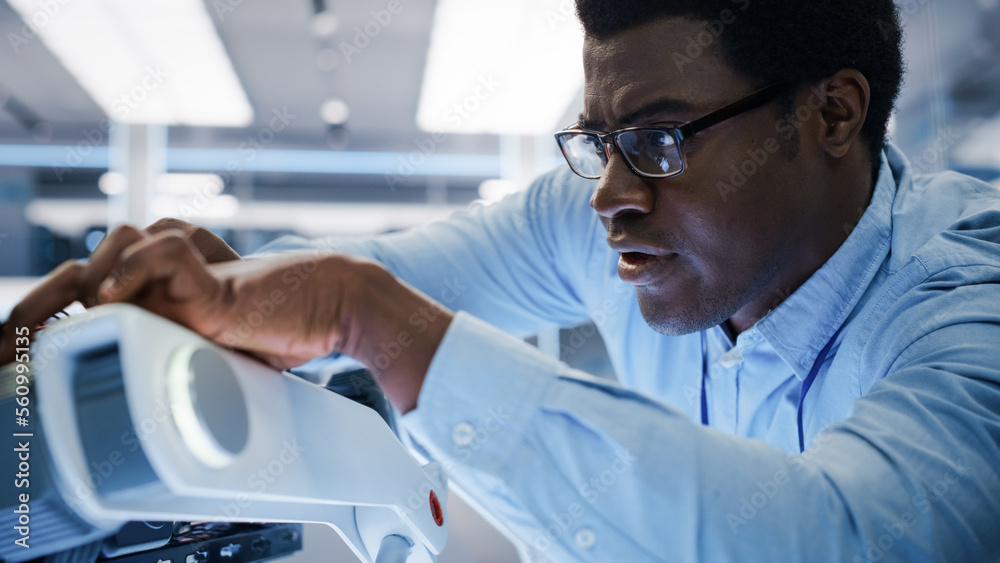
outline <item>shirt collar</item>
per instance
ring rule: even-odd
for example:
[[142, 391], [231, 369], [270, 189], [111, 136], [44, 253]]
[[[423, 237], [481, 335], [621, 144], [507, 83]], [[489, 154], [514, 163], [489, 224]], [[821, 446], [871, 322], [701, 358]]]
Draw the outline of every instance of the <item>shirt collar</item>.
[[800, 287], [752, 328], [758, 330], [800, 380], [805, 378], [816, 360], [817, 355], [846, 321], [885, 260], [891, 244], [891, 208], [898, 187], [901, 183], [910, 181], [908, 166], [902, 154], [893, 145], [887, 145], [883, 153], [877, 181], [870, 203], [846, 240], [833, 256]]

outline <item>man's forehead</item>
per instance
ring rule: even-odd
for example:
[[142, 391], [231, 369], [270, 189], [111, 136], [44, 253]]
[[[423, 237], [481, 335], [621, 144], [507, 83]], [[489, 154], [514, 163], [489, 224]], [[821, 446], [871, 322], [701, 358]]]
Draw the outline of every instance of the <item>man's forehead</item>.
[[587, 83], [584, 93], [584, 109], [580, 116], [580, 123], [586, 128], [600, 130], [639, 126], [652, 120], [681, 122], [696, 118], [707, 108], [713, 108], [716, 95], [712, 89], [703, 89], [692, 83], [653, 80], [648, 77], [638, 80], [629, 80], [626, 76], [617, 83], [608, 82], [596, 87]]
[[627, 101], [621, 104], [619, 110], [612, 109], [612, 115], [610, 123], [601, 110], [595, 110], [595, 116], [591, 117], [586, 110], [580, 114], [578, 122], [586, 129], [595, 130], [617, 129], [636, 126], [659, 117], [675, 116], [679, 121], [687, 121], [681, 117], [692, 113], [697, 106], [690, 101], [665, 95], [653, 99], [646, 103], [637, 103], [631, 104]]
[[696, 34], [702, 30], [699, 23], [683, 18], [669, 18], [651, 22], [604, 39], [586, 38], [584, 50], [585, 84], [583, 117], [587, 124], [618, 128], [630, 126], [653, 113], [674, 114], [665, 117], [681, 119], [698, 117], [697, 112], [714, 109], [732, 100], [734, 92], [741, 92], [748, 88], [747, 80], [736, 73], [718, 54], [716, 49], [705, 48], [697, 58], [678, 59], [684, 52], [687, 34]]

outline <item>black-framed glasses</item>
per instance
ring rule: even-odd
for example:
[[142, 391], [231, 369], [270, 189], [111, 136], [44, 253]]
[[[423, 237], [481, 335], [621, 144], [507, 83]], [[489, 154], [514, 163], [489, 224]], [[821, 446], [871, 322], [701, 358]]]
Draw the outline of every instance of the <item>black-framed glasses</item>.
[[676, 127], [639, 127], [622, 129], [608, 133], [586, 130], [576, 125], [554, 134], [559, 146], [571, 169], [580, 176], [590, 179], [598, 179], [607, 165], [612, 150], [616, 147], [632, 170], [638, 176], [653, 178], [665, 178], [678, 175], [686, 169], [686, 162], [682, 145], [684, 140], [702, 130], [766, 104], [791, 85], [788, 81], [770, 85], [705, 116]]

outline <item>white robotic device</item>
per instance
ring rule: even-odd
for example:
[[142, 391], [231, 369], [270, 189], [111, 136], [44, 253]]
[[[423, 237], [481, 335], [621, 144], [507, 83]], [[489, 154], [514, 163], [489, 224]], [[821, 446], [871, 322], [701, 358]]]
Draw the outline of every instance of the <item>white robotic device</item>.
[[[179, 325], [127, 304], [100, 307], [57, 323], [39, 333], [33, 360], [38, 404], [61, 495], [78, 514], [93, 525], [110, 530], [131, 520], [267, 522], [322, 522], [335, 528], [361, 561], [431, 563], [444, 547], [447, 533], [445, 506], [448, 492], [445, 476], [436, 462], [421, 468], [379, 414], [371, 409], [294, 376], [271, 369], [243, 355], [224, 350]], [[108, 468], [107, 477], [94, 478], [96, 467]]]

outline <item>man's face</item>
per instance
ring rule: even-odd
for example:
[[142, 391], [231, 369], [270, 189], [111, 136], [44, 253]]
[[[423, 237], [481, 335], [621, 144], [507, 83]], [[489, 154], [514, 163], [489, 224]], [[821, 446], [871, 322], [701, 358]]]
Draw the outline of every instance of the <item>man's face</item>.
[[[665, 334], [683, 334], [715, 326], [740, 312], [780, 302], [793, 288], [781, 288], [779, 273], [801, 248], [801, 239], [808, 236], [810, 215], [822, 212], [814, 190], [804, 189], [822, 161], [798, 152], [799, 135], [793, 137], [782, 125], [778, 104], [771, 103], [706, 129], [683, 142], [688, 169], [678, 176], [664, 179], [642, 178], [633, 173], [616, 149], [611, 157], [591, 201], [608, 231], [608, 244], [620, 253], [619, 276], [635, 286], [641, 311], [651, 327]], [[722, 61], [714, 45], [696, 57], [685, 59], [690, 39], [707, 32], [701, 24], [686, 19], [672, 18], [653, 22], [604, 40], [587, 39], [584, 51], [586, 78], [584, 108], [585, 127], [607, 132], [623, 128], [679, 125], [712, 112], [753, 92], [752, 84]]]

